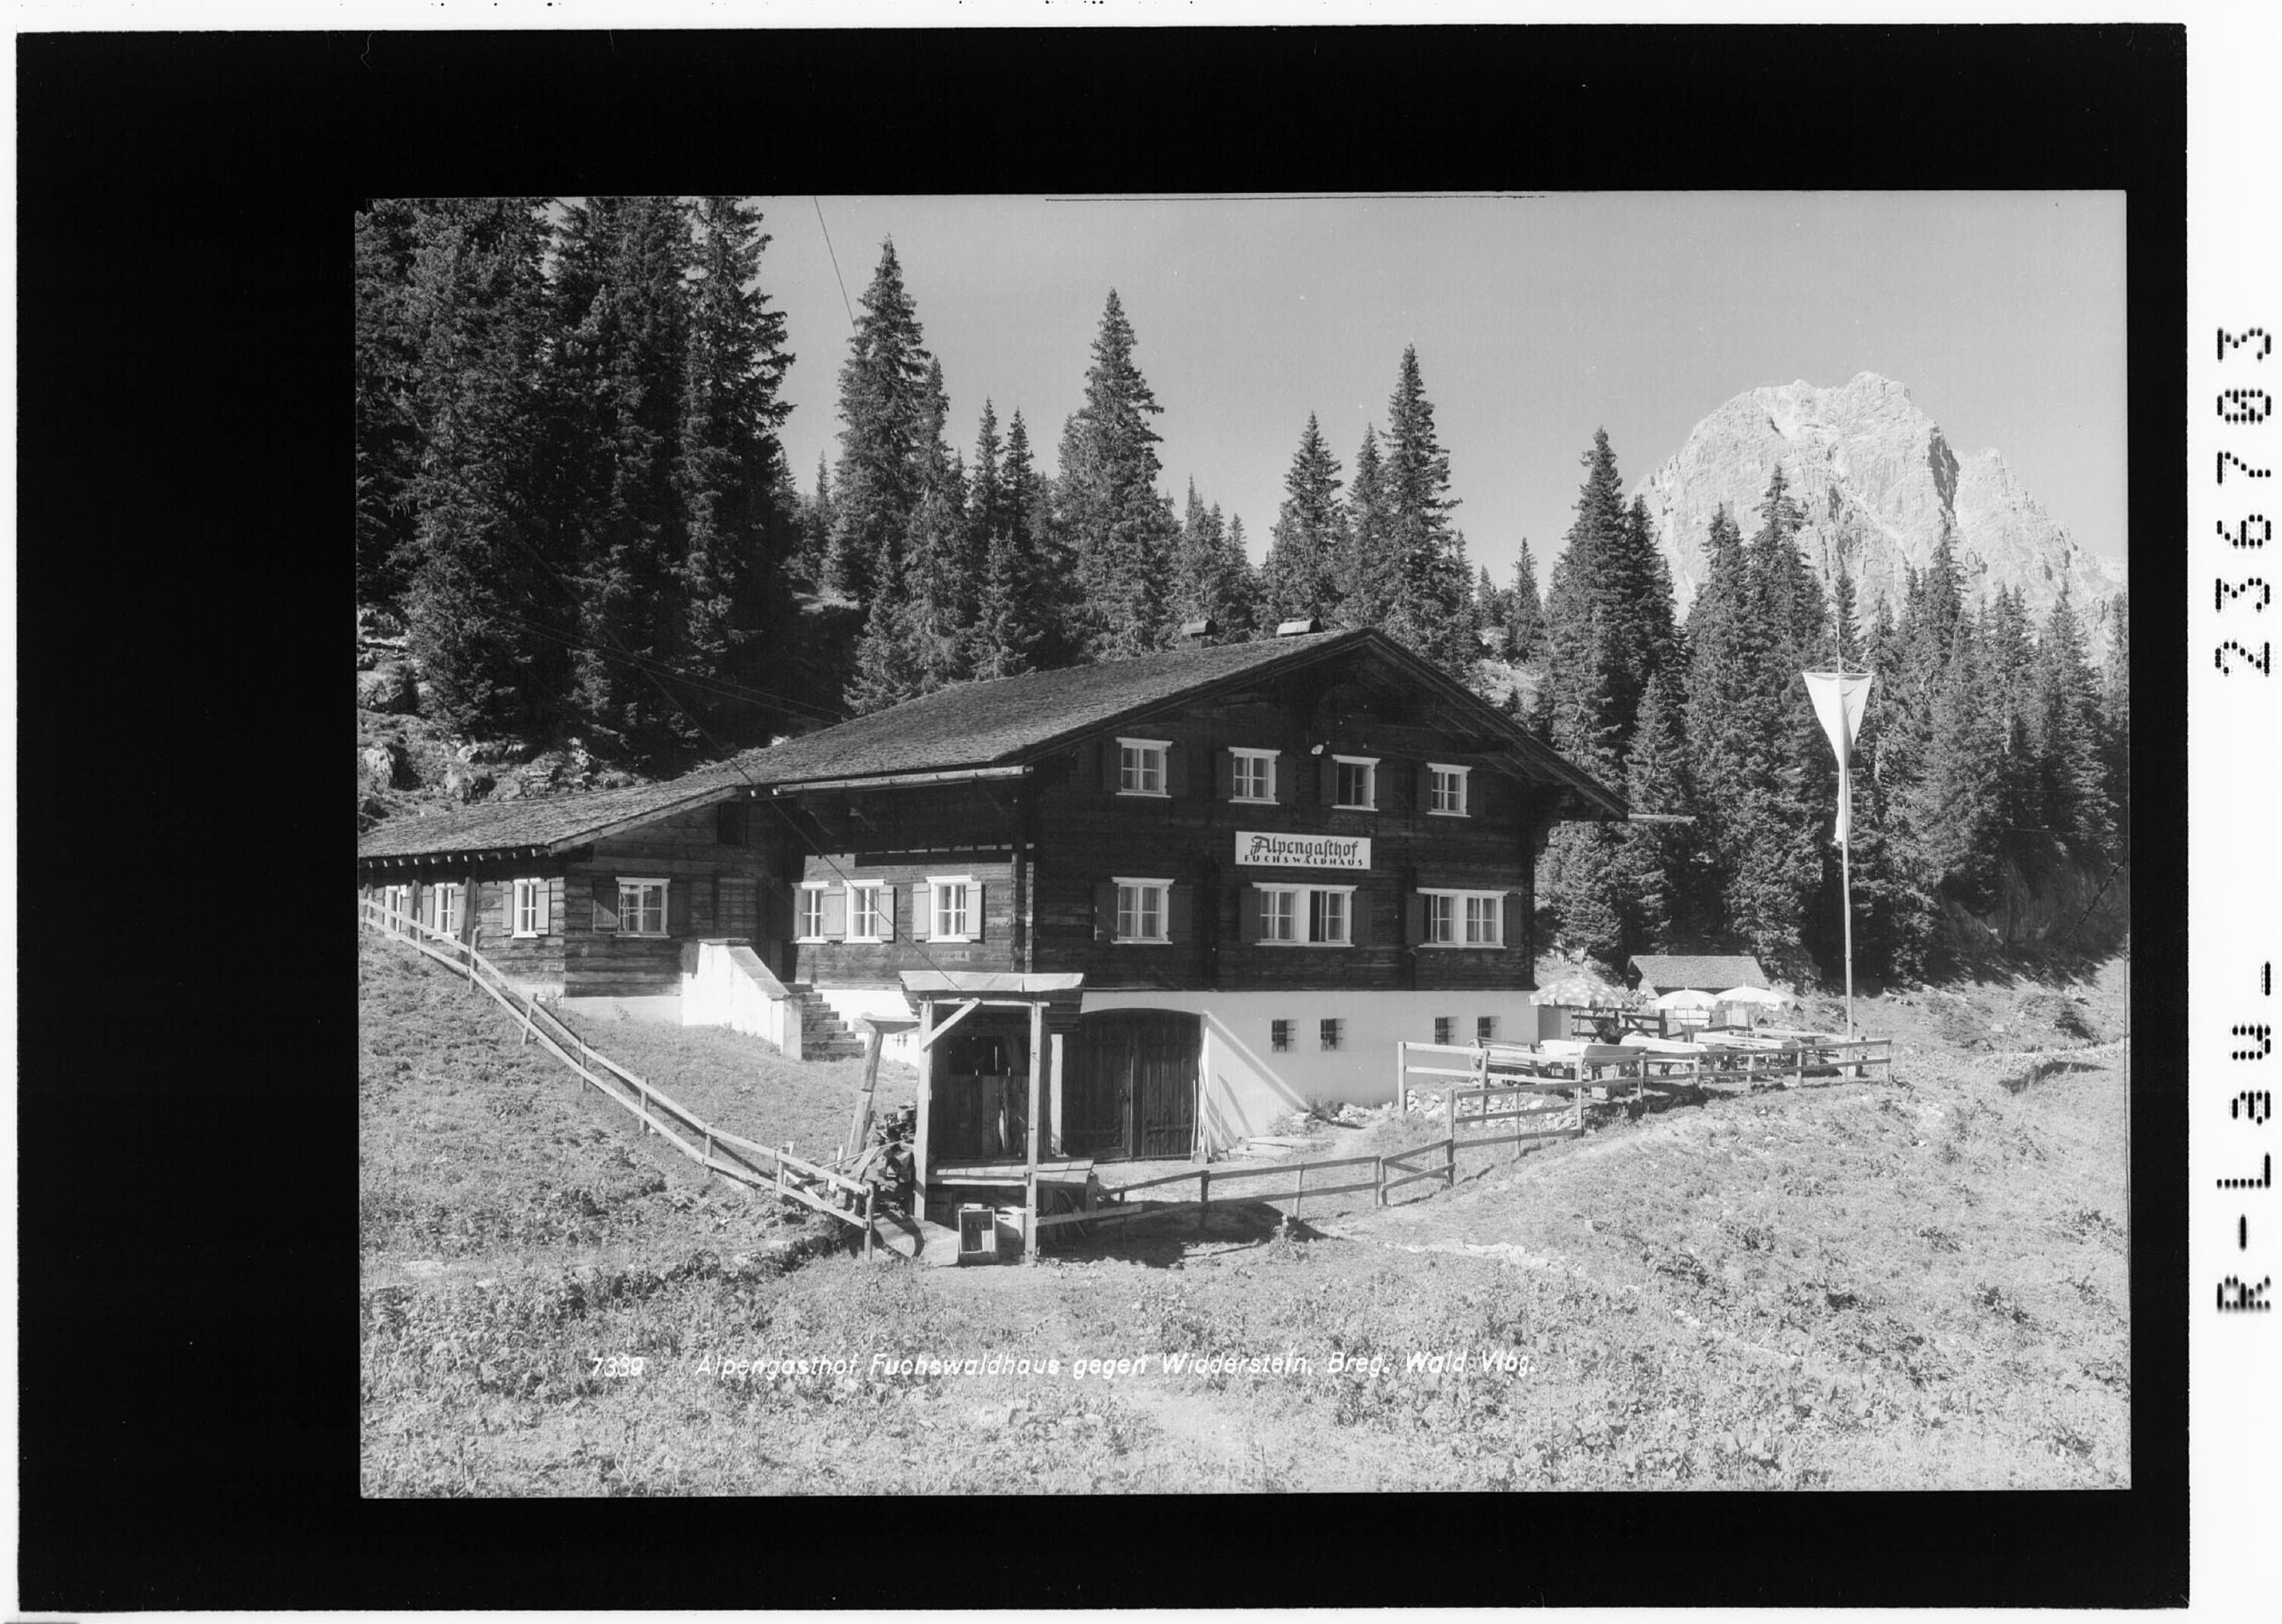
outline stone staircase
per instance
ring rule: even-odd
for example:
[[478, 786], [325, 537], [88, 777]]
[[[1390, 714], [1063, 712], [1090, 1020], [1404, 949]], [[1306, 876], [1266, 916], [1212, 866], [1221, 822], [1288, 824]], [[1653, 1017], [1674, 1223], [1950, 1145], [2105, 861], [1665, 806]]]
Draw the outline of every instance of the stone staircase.
[[842, 1021], [831, 1006], [823, 1000], [810, 983], [788, 983], [786, 990], [795, 995], [800, 1012], [803, 1059], [811, 1061], [833, 1061], [861, 1057], [865, 1052], [865, 1037]]

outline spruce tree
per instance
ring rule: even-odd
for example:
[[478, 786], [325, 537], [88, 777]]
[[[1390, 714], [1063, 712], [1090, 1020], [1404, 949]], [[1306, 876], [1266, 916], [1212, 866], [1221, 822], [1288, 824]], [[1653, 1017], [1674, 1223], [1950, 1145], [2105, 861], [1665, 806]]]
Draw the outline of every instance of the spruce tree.
[[2103, 747], [2099, 684], [2084, 655], [2084, 640], [2065, 585], [2048, 615], [2036, 649], [2032, 703], [2037, 715], [2042, 786], [2053, 830], [2083, 862], [2104, 863], [2115, 851], [2115, 820], [2108, 796], [2108, 767]]
[[1097, 658], [1122, 657], [1166, 647], [1174, 630], [1170, 579], [1177, 526], [1155, 484], [1161, 469], [1155, 447], [1160, 439], [1148, 420], [1163, 410], [1134, 361], [1135, 335], [1113, 288], [1093, 344], [1083, 405], [1065, 423], [1055, 493], [1058, 524], [1073, 554], [1083, 601], [1089, 650]]
[[1285, 495], [1274, 524], [1263, 573], [1269, 618], [1277, 621], [1313, 617], [1331, 625], [1339, 617], [1342, 598], [1340, 570], [1347, 514], [1339, 498], [1339, 465], [1321, 432], [1316, 416], [1311, 412], [1285, 479]]
[[1435, 432], [1433, 407], [1425, 394], [1415, 346], [1406, 346], [1390, 400], [1386, 449], [1380, 483], [1384, 509], [1385, 539], [1393, 572], [1393, 594], [1383, 629], [1447, 672], [1461, 679], [1470, 674], [1479, 652], [1472, 637], [1468, 596], [1471, 580], [1448, 515], [1458, 503], [1450, 494], [1449, 460]]
[[1215, 644], [1249, 640], [1256, 629], [1258, 586], [1244, 548], [1239, 518], [1232, 528], [1224, 521], [1218, 505], [1203, 506], [1192, 480], [1189, 483], [1186, 514], [1177, 548], [1176, 607], [1181, 621], [1209, 620], [1215, 628], [1207, 640]]
[[2131, 720], [2129, 613], [2127, 594], [2119, 593], [2107, 606], [2108, 641], [2100, 675], [2101, 750], [2108, 802], [2114, 817], [2119, 858], [2128, 859], [2131, 843]]
[[411, 514], [405, 609], [408, 643], [443, 717], [462, 731], [484, 732], [547, 713], [566, 680], [561, 649], [570, 638], [566, 602], [549, 577], [563, 562], [552, 517], [563, 504], [550, 486], [550, 423], [544, 405], [547, 290], [541, 268], [547, 235], [538, 198], [423, 203], [406, 227], [413, 245], [400, 307], [402, 342], [413, 354], [409, 413], [420, 448], [400, 491]]
[[840, 374], [841, 451], [827, 569], [830, 587], [866, 605], [882, 583], [901, 584], [900, 547], [928, 471], [931, 423], [939, 414], [930, 380], [933, 358], [922, 345], [923, 332], [890, 238], [861, 300], [862, 313]]
[[[786, 588], [795, 523], [776, 501], [784, 465], [777, 432], [791, 409], [780, 397], [783, 378], [794, 358], [783, 350], [785, 317], [753, 284], [768, 239], [757, 216], [735, 197], [704, 197], [695, 208], [697, 279], [690, 292], [684, 390], [673, 485], [684, 517], [682, 552], [671, 569], [685, 620], [676, 639], [682, 665], [765, 691], [779, 692], [790, 672], [784, 656], [792, 638]], [[780, 713], [739, 718], [705, 685], [695, 683], [679, 695], [690, 711], [718, 727], [746, 733], [788, 719]]]
[[[1630, 822], [1618, 830], [1614, 885], [1623, 924], [1622, 955], [1668, 950], [1699, 937], [1716, 899], [1705, 893], [1696, 827], [1687, 823]], [[1642, 698], [1626, 763], [1626, 804], [1633, 812], [1690, 817], [1698, 812], [1688, 765], [1684, 689], [1675, 664], [1658, 668]]]
[[418, 470], [422, 438], [415, 404], [419, 385], [420, 338], [406, 310], [413, 264], [419, 245], [420, 210], [408, 199], [378, 199], [355, 218], [355, 580], [358, 603], [399, 609], [411, 568], [415, 517], [410, 493]]
[[1336, 573], [1338, 624], [1347, 626], [1378, 626], [1383, 625], [1399, 598], [1400, 584], [1397, 559], [1390, 545], [1390, 525], [1382, 462], [1375, 431], [1368, 426], [1355, 460]]
[[1535, 563], [1527, 537], [1522, 539], [1516, 565], [1516, 580], [1510, 596], [1505, 657], [1510, 663], [1518, 664], [1537, 657], [1542, 638], [1542, 612]]

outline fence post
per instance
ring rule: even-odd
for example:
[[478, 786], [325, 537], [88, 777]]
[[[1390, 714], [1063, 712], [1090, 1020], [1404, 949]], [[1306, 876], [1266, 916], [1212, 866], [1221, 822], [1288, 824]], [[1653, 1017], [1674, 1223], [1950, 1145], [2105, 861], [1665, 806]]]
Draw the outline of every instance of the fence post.
[[1292, 1219], [1296, 1224], [1300, 1216], [1302, 1193], [1304, 1190], [1304, 1176], [1307, 1164], [1303, 1162], [1295, 1168], [1296, 1179]]
[[1394, 1111], [1398, 1116], [1403, 1113], [1406, 1103], [1408, 1065], [1407, 1061], [1408, 1042], [1398, 1040], [1396, 1045], [1395, 1088], [1393, 1102]]
[[1455, 1188], [1455, 1175], [1458, 1091], [1453, 1087], [1446, 1096], [1446, 1122], [1448, 1136], [1446, 1146], [1446, 1188]]
[[873, 1255], [875, 1237], [874, 1229], [873, 1201], [877, 1186], [867, 1185], [864, 1203], [864, 1221], [865, 1226], [864, 1255], [868, 1263]]
[[702, 1187], [709, 1189], [713, 1177], [713, 1135], [709, 1126], [704, 1137], [704, 1159]]
[[1207, 1167], [1199, 1170], [1199, 1202], [1197, 1229], [1200, 1233], [1206, 1230], [1208, 1215], [1210, 1169]]
[[1375, 1159], [1376, 1205], [1382, 1208], [1386, 1205], [1386, 1156], [1380, 1155]]

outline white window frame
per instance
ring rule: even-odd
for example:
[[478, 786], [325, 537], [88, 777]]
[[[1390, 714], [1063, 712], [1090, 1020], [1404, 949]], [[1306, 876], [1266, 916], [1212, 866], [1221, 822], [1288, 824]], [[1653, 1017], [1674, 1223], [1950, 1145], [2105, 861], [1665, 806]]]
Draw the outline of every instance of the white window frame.
[[[1233, 760], [1231, 802], [1236, 804], [1274, 804], [1277, 797], [1279, 750], [1231, 747], [1230, 753]], [[1245, 793], [1243, 788], [1246, 766], [1260, 765], [1264, 784], [1264, 792], [1256, 795]]]
[[1286, 1018], [1273, 1018], [1270, 1022], [1269, 1045], [1271, 1053], [1296, 1053], [1296, 1020]]
[[1456, 1029], [1456, 1018], [1452, 1016], [1438, 1016], [1433, 1018], [1435, 1034], [1433, 1041], [1437, 1045], [1448, 1046], [1453, 1045]]
[[[1503, 949], [1504, 890], [1475, 890], [1420, 887], [1419, 895], [1430, 900], [1421, 946], [1448, 948]], [[1450, 935], [1446, 938], [1436, 936], [1432, 900], [1440, 898], [1450, 903], [1448, 920]], [[1494, 937], [1482, 940], [1477, 934], [1480, 924], [1474, 912], [1476, 905], [1488, 905], [1494, 924]]]
[[381, 903], [384, 913], [392, 916], [392, 928], [401, 930], [407, 922], [417, 922], [414, 909], [413, 888], [408, 884], [391, 884], [381, 888]]
[[431, 886], [435, 897], [436, 930], [442, 936], [457, 938], [465, 921], [466, 885], [460, 882], [435, 882]]
[[[1164, 798], [1168, 796], [1168, 757], [1172, 741], [1121, 737], [1116, 741], [1120, 750], [1118, 795]], [[1125, 754], [1129, 750], [1136, 753], [1131, 767], [1134, 782], [1129, 787], [1129, 765]], [[1155, 789], [1145, 787], [1151, 767], [1153, 764], [1156, 781]]]
[[[669, 880], [663, 877], [622, 877], [617, 878], [618, 906], [617, 935], [640, 938], [661, 939], [670, 936]], [[645, 911], [638, 901], [630, 908], [628, 894], [646, 892], [652, 890], [656, 891], [657, 927], [655, 930], [637, 929], [629, 924], [630, 919], [639, 919]]]
[[1347, 1022], [1343, 1017], [1321, 1017], [1318, 1022], [1319, 1052], [1340, 1052], [1344, 1051]]
[[[931, 875], [927, 877], [930, 897], [928, 921], [929, 940], [936, 942], [969, 942], [980, 939], [974, 916], [976, 882], [972, 874], [957, 875]], [[944, 920], [947, 891], [959, 890], [959, 917], [965, 929], [955, 932], [946, 932], [941, 928]]]
[[[1263, 935], [1259, 944], [1283, 947], [1348, 947], [1354, 944], [1354, 905], [1352, 898], [1359, 888], [1354, 885], [1284, 885], [1255, 882], [1253, 889], [1262, 896], [1261, 918], [1264, 928], [1268, 921], [1267, 897], [1285, 896], [1292, 899], [1291, 917], [1292, 934], [1289, 937]], [[1343, 935], [1337, 938], [1317, 938], [1314, 934], [1316, 895], [1335, 894], [1340, 897]]]
[[1424, 912], [1424, 934], [1421, 945], [1446, 946], [1457, 944], [1458, 914], [1455, 894], [1447, 892], [1422, 891], [1425, 905]]
[[[1468, 765], [1429, 761], [1426, 765], [1430, 773], [1428, 816], [1466, 817], [1471, 815], [1469, 775], [1471, 769]], [[1454, 780], [1455, 805], [1448, 807], [1434, 804], [1443, 796], [1443, 781], [1445, 776]]]
[[511, 934], [516, 938], [536, 939], [548, 933], [539, 928], [539, 921], [547, 917], [550, 911], [547, 906], [550, 882], [545, 878], [516, 878], [512, 881], [509, 899]]
[[[1170, 879], [1113, 877], [1112, 882], [1116, 890], [1112, 937], [1114, 942], [1146, 944], [1169, 944]], [[1127, 934], [1125, 928], [1128, 915], [1127, 892], [1134, 893], [1133, 916], [1137, 924], [1141, 922], [1145, 911], [1142, 905], [1144, 893], [1154, 895], [1157, 934]]]
[[1375, 811], [1377, 795], [1376, 773], [1381, 758], [1334, 754], [1332, 758], [1335, 764], [1335, 790], [1337, 787], [1337, 765], [1358, 766], [1364, 769], [1363, 786], [1366, 793], [1363, 801], [1356, 802], [1337, 799], [1333, 803], [1335, 810]]
[[[848, 890], [847, 941], [854, 943], [880, 944], [890, 939], [877, 928], [886, 911], [882, 905], [888, 888], [885, 882], [850, 883]], [[873, 921], [873, 929], [868, 932], [858, 929], [858, 918]], [[859, 908], [859, 898], [864, 899], [864, 905]]]
[[834, 888], [835, 882], [829, 881], [801, 882], [797, 901], [798, 915], [796, 921], [796, 942], [804, 944], [826, 943], [833, 939], [824, 933], [824, 895]]

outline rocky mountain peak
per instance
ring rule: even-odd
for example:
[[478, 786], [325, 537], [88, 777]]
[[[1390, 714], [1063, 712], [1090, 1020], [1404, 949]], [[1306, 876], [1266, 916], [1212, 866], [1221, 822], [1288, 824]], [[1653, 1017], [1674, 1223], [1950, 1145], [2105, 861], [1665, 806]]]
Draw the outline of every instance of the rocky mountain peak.
[[2042, 617], [2065, 585], [2086, 618], [2124, 585], [2121, 563], [2090, 554], [2024, 490], [1993, 447], [1960, 462], [1938, 427], [1898, 381], [1864, 370], [1840, 386], [1820, 387], [1804, 380], [1756, 388], [1731, 398], [1695, 425], [1680, 451], [1634, 487], [1646, 502], [1683, 612], [1704, 580], [1704, 540], [1713, 515], [1724, 504], [1748, 538], [1774, 468], [1780, 462], [1806, 521], [1799, 543], [1828, 583], [1842, 570], [1852, 578], [1864, 619], [1881, 595], [1898, 607], [1908, 569], [1925, 567], [1944, 527], [1950, 531], [1966, 591], [1975, 599], [2003, 586], [2021, 588], [2031, 616]]

